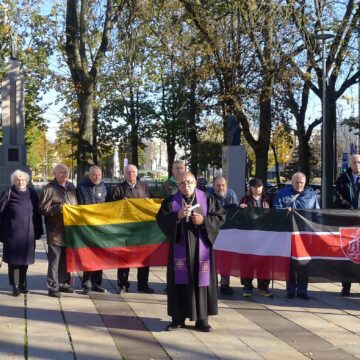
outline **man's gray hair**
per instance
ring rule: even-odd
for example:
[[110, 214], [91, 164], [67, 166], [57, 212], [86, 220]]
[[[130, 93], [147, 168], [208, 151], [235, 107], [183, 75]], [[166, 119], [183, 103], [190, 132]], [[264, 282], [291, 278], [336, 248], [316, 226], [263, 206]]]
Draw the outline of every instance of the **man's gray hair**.
[[66, 165], [62, 163], [59, 163], [54, 167], [53, 172], [54, 176], [55, 174], [60, 168], [65, 169], [66, 169], [67, 173], [69, 171], [67, 166]]
[[128, 170], [129, 167], [132, 166], [130, 167], [135, 167], [137, 171], [138, 169], [138, 167], [136, 165], [132, 164], [127, 164], [124, 168], [125, 171]]
[[303, 177], [305, 180], [306, 182], [306, 175], [302, 172], [297, 172], [292, 175], [292, 180], [298, 177]]
[[224, 179], [227, 185], [228, 181], [227, 178], [225, 176], [221, 175], [216, 175], [218, 176], [214, 177], [213, 182], [214, 185], [216, 183], [214, 182], [218, 179]]
[[30, 178], [29, 174], [21, 170], [18, 169], [14, 171], [10, 176], [11, 185], [13, 186], [15, 184], [15, 180], [19, 177], [25, 177], [26, 183], [27, 184], [29, 183], [30, 179]]
[[180, 164], [185, 165], [184, 161], [180, 160], [175, 160], [172, 165], [173, 166], [175, 164]]
[[101, 167], [100, 167], [96, 165], [92, 165], [92, 167], [91, 165], [88, 171], [88, 173], [89, 173], [95, 170], [99, 170], [102, 171]]
[[356, 157], [360, 157], [360, 154], [352, 154], [349, 159], [349, 163], [352, 163]]

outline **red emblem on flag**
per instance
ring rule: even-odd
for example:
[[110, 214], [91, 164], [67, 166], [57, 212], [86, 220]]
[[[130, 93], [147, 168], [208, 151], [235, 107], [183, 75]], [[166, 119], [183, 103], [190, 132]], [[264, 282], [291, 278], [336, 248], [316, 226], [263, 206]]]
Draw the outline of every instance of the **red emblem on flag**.
[[360, 264], [360, 228], [339, 228], [340, 232], [340, 241], [342, 250], [345, 256], [347, 257], [353, 262], [357, 264]]

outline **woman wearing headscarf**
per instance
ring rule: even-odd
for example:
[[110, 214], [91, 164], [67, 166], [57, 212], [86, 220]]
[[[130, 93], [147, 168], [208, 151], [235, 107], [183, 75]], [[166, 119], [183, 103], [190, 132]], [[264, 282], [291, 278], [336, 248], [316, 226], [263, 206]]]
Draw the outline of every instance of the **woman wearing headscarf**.
[[39, 239], [43, 233], [42, 226], [41, 216], [38, 211], [38, 197], [35, 191], [27, 186], [30, 179], [28, 174], [20, 170], [15, 170], [11, 175], [11, 187], [3, 192], [0, 196], [0, 204], [7, 204], [1, 207], [3, 210], [1, 224], [1, 239], [4, 243], [3, 248], [3, 261], [8, 264], [9, 283], [13, 288], [12, 296], [19, 296], [20, 293], [27, 294], [28, 292], [26, 280], [26, 276], [29, 265], [34, 263], [35, 245], [35, 239]]

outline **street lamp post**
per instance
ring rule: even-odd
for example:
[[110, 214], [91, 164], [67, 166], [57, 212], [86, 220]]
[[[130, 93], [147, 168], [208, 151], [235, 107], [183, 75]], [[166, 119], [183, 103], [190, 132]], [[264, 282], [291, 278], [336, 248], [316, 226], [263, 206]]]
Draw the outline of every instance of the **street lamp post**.
[[326, 59], [326, 41], [333, 38], [334, 36], [328, 33], [323, 32], [315, 35], [315, 38], [322, 41], [322, 67], [323, 65], [322, 74], [322, 176], [321, 199], [321, 207], [324, 209], [328, 208], [330, 203], [329, 198], [331, 195], [331, 186], [333, 174], [332, 173], [332, 159], [329, 159], [328, 149], [333, 146], [333, 134], [329, 130], [329, 123], [328, 123], [326, 107], [327, 103], [326, 92], [327, 82]]

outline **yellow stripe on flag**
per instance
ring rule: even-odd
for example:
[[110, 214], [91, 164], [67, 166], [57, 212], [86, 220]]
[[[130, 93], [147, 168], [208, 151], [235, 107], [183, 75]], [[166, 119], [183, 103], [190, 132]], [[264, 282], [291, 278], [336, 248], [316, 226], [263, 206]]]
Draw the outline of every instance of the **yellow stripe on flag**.
[[63, 210], [64, 226], [87, 225], [105, 225], [127, 223], [138, 222], [155, 221], [155, 217], [161, 205], [162, 199], [128, 199], [124, 200], [98, 204], [88, 205], [64, 205]]

